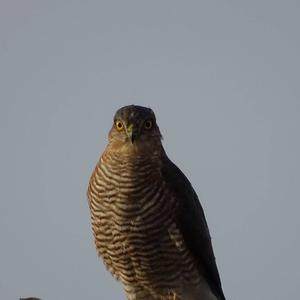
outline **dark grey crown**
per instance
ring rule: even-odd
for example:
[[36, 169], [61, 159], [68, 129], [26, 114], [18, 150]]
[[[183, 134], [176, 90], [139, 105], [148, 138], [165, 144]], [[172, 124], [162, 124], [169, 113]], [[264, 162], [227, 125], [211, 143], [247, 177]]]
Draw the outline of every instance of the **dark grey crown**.
[[119, 119], [124, 121], [128, 124], [132, 123], [136, 123], [137, 121], [141, 121], [146, 119], [149, 118], [153, 119], [155, 122], [155, 115], [152, 109], [146, 107], [134, 105], [129, 105], [121, 108], [115, 113], [114, 119], [115, 121]]

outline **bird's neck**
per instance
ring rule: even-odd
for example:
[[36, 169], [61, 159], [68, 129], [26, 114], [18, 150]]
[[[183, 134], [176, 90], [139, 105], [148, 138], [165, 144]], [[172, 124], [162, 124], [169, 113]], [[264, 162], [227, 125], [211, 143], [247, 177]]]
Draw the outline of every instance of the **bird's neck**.
[[107, 164], [113, 164], [117, 165], [121, 168], [126, 166], [128, 168], [135, 170], [146, 168], [153, 173], [160, 172], [161, 168], [161, 163], [164, 152], [163, 148], [159, 149], [155, 151], [141, 151], [133, 147], [131, 149], [127, 149], [127, 151], [111, 151], [108, 145], [101, 158], [101, 162]]
[[137, 164], [137, 165], [145, 163], [153, 163], [157, 165], [159, 161], [161, 161], [163, 156], [166, 154], [160, 141], [154, 145], [153, 142], [151, 144], [143, 143], [123, 143], [118, 144], [115, 142], [110, 142], [107, 146], [103, 155], [104, 159], [106, 157], [109, 159], [116, 159], [124, 163]]

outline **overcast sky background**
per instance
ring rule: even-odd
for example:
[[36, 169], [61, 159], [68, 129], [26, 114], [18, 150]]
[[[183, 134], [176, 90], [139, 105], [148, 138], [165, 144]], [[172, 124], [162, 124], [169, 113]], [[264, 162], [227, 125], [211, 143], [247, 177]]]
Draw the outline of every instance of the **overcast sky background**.
[[125, 299], [121, 286], [112, 278], [96, 255], [91, 229], [86, 193], [89, 177], [106, 143], [114, 112], [121, 106], [134, 103], [151, 107], [156, 113], [167, 153], [189, 178], [201, 199], [210, 228], [224, 291], [228, 300], [271, 300], [298, 299], [300, 278], [299, 196], [300, 62], [299, 1], [62, 1], [26, 1], [0, 0], [0, 183], [0, 299], [12, 300], [31, 295], [40, 297], [44, 300]]

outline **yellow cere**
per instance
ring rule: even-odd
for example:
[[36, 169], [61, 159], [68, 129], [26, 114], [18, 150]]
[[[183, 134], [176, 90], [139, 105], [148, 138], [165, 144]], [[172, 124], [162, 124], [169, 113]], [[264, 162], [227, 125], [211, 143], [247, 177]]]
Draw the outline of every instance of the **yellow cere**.
[[133, 124], [129, 124], [127, 127], [127, 132], [130, 133], [133, 131]]

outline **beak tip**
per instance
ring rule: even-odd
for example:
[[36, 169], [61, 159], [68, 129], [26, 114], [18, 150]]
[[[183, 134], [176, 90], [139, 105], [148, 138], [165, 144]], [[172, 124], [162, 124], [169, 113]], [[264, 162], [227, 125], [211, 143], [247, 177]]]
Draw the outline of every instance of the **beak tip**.
[[137, 136], [135, 133], [134, 133], [132, 133], [130, 137], [130, 140], [133, 145], [136, 140]]
[[135, 136], [133, 134], [130, 139], [132, 144], [133, 144], [135, 140]]

